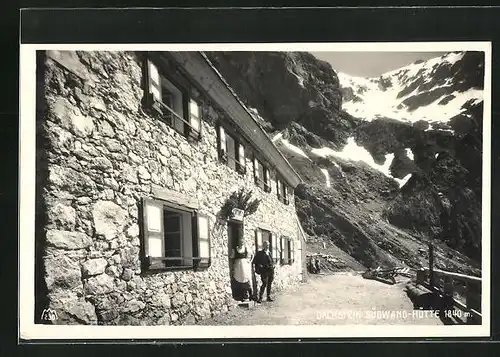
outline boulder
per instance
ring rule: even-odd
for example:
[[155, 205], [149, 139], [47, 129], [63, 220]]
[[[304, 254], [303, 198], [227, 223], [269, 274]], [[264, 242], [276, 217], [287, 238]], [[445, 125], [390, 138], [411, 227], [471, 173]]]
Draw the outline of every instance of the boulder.
[[84, 249], [92, 245], [93, 242], [91, 238], [84, 233], [78, 232], [74, 232], [58, 230], [49, 230], [46, 234], [46, 241], [49, 246], [52, 246], [57, 248], [71, 250]]
[[116, 237], [123, 232], [127, 217], [127, 211], [123, 209], [112, 201], [98, 201], [94, 206], [92, 212], [93, 221], [96, 235], [104, 236], [105, 239], [110, 240]]
[[138, 175], [139, 179], [143, 180], [143, 181], [152, 179], [151, 178], [151, 176], [147, 169], [143, 166], [140, 166], [138, 169]]
[[89, 302], [80, 297], [74, 292], [62, 290], [64, 291], [55, 291], [50, 293], [48, 297], [50, 302], [49, 307], [57, 312], [57, 318], [53, 323], [60, 324], [78, 324], [93, 325], [97, 324], [97, 318], [94, 306]]
[[126, 281], [130, 281], [132, 278], [134, 274], [132, 269], [126, 268], [123, 271], [122, 276], [121, 278]]
[[86, 175], [74, 169], [68, 167], [53, 165], [49, 166], [49, 176], [48, 180], [51, 185], [57, 186], [58, 189], [66, 191], [70, 193], [77, 193], [81, 195], [83, 193], [89, 193], [93, 192], [96, 188], [96, 184]]
[[85, 293], [89, 295], [96, 295], [109, 293], [113, 291], [115, 287], [114, 283], [114, 279], [106, 274], [100, 274], [102, 275], [95, 276], [88, 279], [85, 284]]
[[47, 257], [44, 262], [45, 264], [45, 280], [48, 291], [58, 288], [65, 289], [70, 289], [82, 286], [82, 280], [81, 271], [79, 263], [64, 255], [54, 257]]
[[181, 292], [179, 291], [174, 294], [174, 295], [171, 302], [172, 302], [172, 306], [175, 308], [177, 308], [181, 306], [185, 303], [185, 295]]
[[126, 232], [126, 236], [129, 238], [134, 238], [138, 237], [139, 233], [139, 226], [136, 224], [134, 224], [127, 228]]
[[97, 259], [90, 259], [83, 263], [82, 268], [82, 272], [84, 277], [86, 277], [103, 274], [107, 265], [107, 261], [103, 258], [99, 258]]
[[133, 300], [128, 301], [125, 305], [124, 309], [122, 310], [125, 312], [131, 312], [133, 313], [138, 311], [144, 309], [146, 305], [144, 302], [133, 299]]
[[57, 228], [61, 228], [70, 231], [74, 229], [75, 227], [76, 216], [76, 212], [74, 208], [70, 206], [60, 203], [56, 203], [48, 208], [48, 222], [54, 224]]
[[93, 159], [91, 163], [91, 167], [97, 169], [101, 170], [106, 171], [113, 169], [113, 167], [112, 163], [108, 158], [104, 157], [97, 157]]
[[52, 105], [52, 111], [57, 121], [63, 128], [68, 130], [76, 135], [76, 136], [84, 138], [89, 137], [93, 132], [95, 128], [94, 122], [92, 118], [82, 115], [80, 111], [76, 109], [68, 100], [64, 98], [58, 97]]

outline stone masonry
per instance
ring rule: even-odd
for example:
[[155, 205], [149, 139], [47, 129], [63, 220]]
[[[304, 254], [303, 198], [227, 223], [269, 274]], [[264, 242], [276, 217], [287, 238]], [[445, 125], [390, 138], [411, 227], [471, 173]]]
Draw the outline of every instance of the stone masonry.
[[[56, 324], [148, 325], [191, 324], [233, 308], [236, 304], [231, 297], [226, 223], [217, 218], [217, 213], [231, 193], [241, 187], [248, 187], [262, 201], [256, 213], [245, 218], [244, 233], [248, 246], [254, 248], [254, 229], [263, 224], [272, 228], [273, 234], [292, 236], [299, 248], [294, 200], [290, 195], [290, 205], [285, 205], [277, 199], [276, 192], [266, 193], [254, 185], [251, 155], [247, 153], [247, 173], [243, 176], [218, 160], [215, 122], [226, 116], [203, 92], [194, 93], [202, 108], [202, 139], [198, 142], [190, 142], [168, 126], [146, 114], [142, 109], [141, 65], [134, 52], [66, 52], [64, 60], [57, 60], [60, 53], [54, 52], [43, 61], [43, 81], [37, 84], [45, 93], [37, 98], [37, 124], [39, 131], [37, 142], [37, 174], [45, 178], [37, 196], [38, 203], [44, 210], [44, 219], [37, 221], [37, 229], [43, 231], [43, 252], [36, 258], [42, 261], [43, 271], [39, 272], [46, 287], [46, 297], [50, 308], [55, 309], [58, 317]], [[208, 215], [210, 219], [212, 263], [205, 271], [170, 271], [154, 273], [141, 271], [140, 252], [141, 244], [139, 203], [143, 197], [153, 197], [152, 186], [158, 186], [181, 193], [198, 201], [201, 213]], [[299, 281], [301, 272], [301, 254], [296, 250], [294, 265], [277, 265], [275, 286], [278, 290]]]

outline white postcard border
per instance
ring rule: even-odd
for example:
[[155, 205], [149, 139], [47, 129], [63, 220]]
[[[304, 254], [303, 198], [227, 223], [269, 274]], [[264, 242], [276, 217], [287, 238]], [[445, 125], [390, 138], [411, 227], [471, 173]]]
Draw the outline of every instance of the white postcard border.
[[[20, 71], [19, 176], [20, 191], [19, 206], [19, 338], [27, 340], [34, 339], [62, 340], [115, 339], [182, 339], [275, 338], [348, 338], [363, 337], [367, 338], [382, 337], [482, 337], [490, 335], [490, 283], [491, 259], [490, 255], [491, 133], [491, 42], [409, 42], [387, 43], [270, 43], [228, 44], [20, 44]], [[36, 50], [107, 50], [210, 51], [226, 50], [237, 51], [342, 51], [378, 52], [485, 51], [484, 113], [483, 128], [482, 254], [482, 326], [450, 326], [354, 325], [240, 326], [150, 326], [82, 326], [43, 325], [34, 323], [35, 289], [34, 263], [35, 259], [35, 183], [36, 131], [35, 126]]]

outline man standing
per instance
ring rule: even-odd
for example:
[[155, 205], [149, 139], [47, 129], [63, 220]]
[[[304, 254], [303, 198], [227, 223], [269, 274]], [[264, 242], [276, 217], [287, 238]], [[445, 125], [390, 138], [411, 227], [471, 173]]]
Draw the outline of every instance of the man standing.
[[253, 260], [253, 264], [255, 265], [255, 272], [261, 276], [262, 285], [261, 285], [257, 302], [261, 304], [263, 296], [265, 290], [267, 290], [267, 301], [273, 301], [270, 295], [272, 282], [274, 278], [274, 264], [269, 247], [269, 242], [264, 240], [263, 245], [263, 249], [257, 252]]

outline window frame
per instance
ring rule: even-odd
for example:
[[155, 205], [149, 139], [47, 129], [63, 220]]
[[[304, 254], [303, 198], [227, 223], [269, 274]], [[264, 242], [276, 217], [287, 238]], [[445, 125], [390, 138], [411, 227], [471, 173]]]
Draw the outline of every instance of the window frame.
[[[284, 180], [277, 176], [276, 181], [276, 186], [277, 196], [278, 200], [286, 205], [290, 205], [289, 194], [289, 187]], [[282, 189], [281, 191], [280, 186], [281, 184]]]
[[[254, 182], [256, 186], [268, 193], [272, 192], [271, 187], [271, 173], [267, 165], [262, 162], [256, 155], [254, 155], [253, 162], [253, 166]], [[257, 164], [261, 166], [263, 170], [262, 169], [263, 176], [262, 180], [259, 176], [260, 176], [260, 171], [258, 176], [257, 174], [258, 170], [257, 168]]]
[[[294, 241], [291, 237], [283, 235], [280, 238], [280, 259], [281, 265], [292, 265], [295, 261], [295, 245]], [[285, 253], [286, 251], [287, 258], [285, 258]]]
[[[142, 105], [146, 110], [146, 112], [164, 123], [181, 135], [191, 141], [200, 141], [202, 134], [202, 123], [203, 119], [201, 107], [199, 101], [193, 98], [190, 82], [180, 74], [175, 72], [149, 55], [145, 55], [143, 59], [143, 70], [142, 74], [143, 82], [143, 96]], [[172, 108], [163, 102], [163, 81], [169, 81], [181, 94], [181, 100], [183, 111], [183, 118]], [[192, 122], [191, 103], [197, 104], [198, 112], [198, 117], [196, 117], [198, 125], [198, 130], [193, 126]], [[179, 130], [175, 124], [175, 120], [172, 120], [172, 116], [183, 124], [183, 131]], [[154, 80], [151, 75], [151, 68], [154, 68], [158, 76], [158, 81]], [[152, 85], [159, 92], [155, 95], [151, 90]]]
[[277, 239], [277, 235], [273, 234], [273, 232], [267, 229], [261, 228], [259, 227], [255, 229], [255, 252], [262, 250], [263, 244], [263, 238], [262, 233], [266, 232], [267, 233], [269, 238], [271, 255], [274, 263], [278, 263], [279, 259], [279, 252]]
[[[211, 246], [211, 237], [210, 220], [208, 216], [197, 211], [171, 202], [155, 198], [142, 198], [141, 203], [141, 219], [140, 223], [141, 233], [141, 246], [143, 262], [143, 267], [146, 271], [155, 272], [185, 270], [191, 270], [198, 271], [208, 269], [211, 265], [211, 259], [212, 255]], [[173, 212], [179, 212], [190, 217], [191, 233], [191, 238], [184, 233], [181, 238], [181, 246], [187, 240], [191, 239], [191, 254], [189, 255], [182, 251], [179, 257], [167, 257], [165, 254], [165, 223], [163, 214], [165, 210], [169, 210]], [[150, 230], [151, 214], [148, 207], [155, 207], [160, 210], [160, 215], [159, 230]], [[151, 239], [161, 239], [162, 257], [154, 257], [149, 255], [149, 251]], [[201, 241], [205, 241], [207, 245], [208, 254], [200, 257]], [[166, 262], [178, 260], [182, 262], [189, 261], [192, 263], [171, 266], [167, 266]], [[207, 236], [202, 238], [200, 221], [206, 221], [206, 228], [203, 232]]]
[[[217, 139], [217, 148], [219, 161], [223, 163], [227, 166], [236, 171], [242, 175], [246, 174], [247, 170], [246, 159], [246, 152], [247, 150], [241, 139], [230, 130], [220, 122], [216, 125]], [[230, 137], [234, 142], [234, 158], [228, 155], [226, 143], [227, 143], [227, 137]], [[230, 165], [230, 161], [234, 162], [234, 168]], [[223, 143], [225, 147], [223, 149]]]

